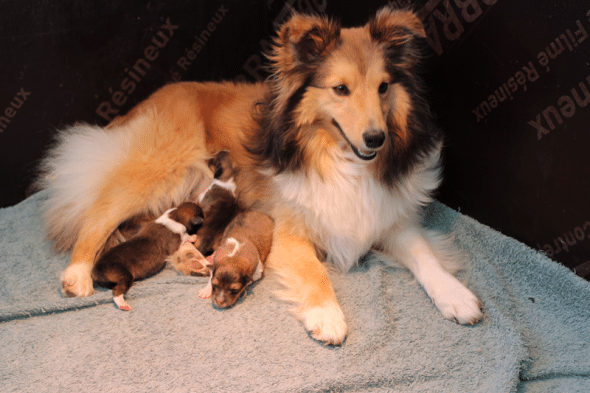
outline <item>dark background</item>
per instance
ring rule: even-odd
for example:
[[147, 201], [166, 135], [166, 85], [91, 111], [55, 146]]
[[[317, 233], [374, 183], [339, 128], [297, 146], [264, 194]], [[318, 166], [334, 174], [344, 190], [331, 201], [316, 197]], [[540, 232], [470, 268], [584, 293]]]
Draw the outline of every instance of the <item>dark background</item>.
[[[442, 202], [541, 251], [585, 277], [590, 277], [590, 184], [589, 180], [590, 116], [590, 5], [582, 1], [556, 2], [548, 0], [397, 0], [388, 2], [397, 6], [413, 5], [426, 25], [427, 41], [424, 77], [429, 87], [428, 97], [440, 127], [446, 132], [445, 181], [437, 198]], [[37, 163], [57, 130], [79, 121], [105, 125], [115, 113], [124, 113], [162, 85], [178, 80], [259, 80], [265, 77], [262, 52], [268, 46], [275, 26], [287, 17], [290, 7], [300, 11], [326, 12], [348, 25], [362, 24], [387, 1], [287, 0], [230, 1], [212, 0], [177, 0], [173, 2], [129, 0], [28, 1], [4, 0], [0, 4], [0, 206], [12, 206], [28, 196]]]

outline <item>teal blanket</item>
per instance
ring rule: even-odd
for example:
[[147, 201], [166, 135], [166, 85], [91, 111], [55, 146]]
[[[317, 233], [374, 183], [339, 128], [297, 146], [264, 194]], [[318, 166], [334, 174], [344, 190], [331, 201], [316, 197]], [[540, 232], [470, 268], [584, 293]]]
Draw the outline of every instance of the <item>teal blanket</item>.
[[590, 392], [590, 285], [570, 271], [524, 245], [438, 203], [431, 204], [424, 219], [427, 226], [446, 232], [455, 231], [457, 244], [470, 257], [471, 269], [458, 274], [485, 304], [485, 320], [474, 326], [460, 326], [443, 318], [407, 270], [388, 267], [373, 254], [347, 274], [332, 272], [331, 277], [349, 326], [349, 335], [341, 347], [326, 347], [310, 338], [301, 325], [288, 313], [288, 306], [272, 297], [272, 276], [249, 288], [248, 295], [231, 309], [220, 311], [198, 297], [198, 290], [208, 283], [206, 278], [182, 276], [170, 268], [133, 286], [126, 298], [134, 309], [125, 313], [115, 307], [110, 291], [102, 290], [87, 298], [63, 298], [60, 292], [59, 275], [68, 263], [69, 255], [54, 255], [44, 238], [38, 207], [45, 194], [39, 193], [15, 206], [0, 210], [0, 391], [5, 392], [302, 392], [329, 391], [368, 392]]

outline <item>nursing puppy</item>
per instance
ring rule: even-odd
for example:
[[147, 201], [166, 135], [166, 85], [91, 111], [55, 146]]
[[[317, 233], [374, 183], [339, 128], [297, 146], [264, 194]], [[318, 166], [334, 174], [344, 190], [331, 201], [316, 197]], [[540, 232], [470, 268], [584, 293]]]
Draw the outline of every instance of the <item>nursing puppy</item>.
[[221, 243], [224, 231], [231, 221], [240, 211], [235, 195], [236, 185], [234, 181], [235, 170], [232, 164], [227, 151], [222, 151], [212, 159], [208, 161], [208, 166], [214, 174], [214, 179], [205, 191], [201, 192], [198, 197], [199, 204], [203, 211], [204, 219], [203, 224], [197, 232], [197, 237], [194, 243], [184, 243], [170, 258], [171, 265], [183, 274], [195, 276], [210, 276], [211, 272], [209, 268], [212, 264], [213, 252]]
[[234, 219], [225, 231], [221, 247], [216, 250], [213, 262], [213, 268], [210, 280], [206, 287], [198, 293], [201, 298], [211, 298], [214, 305], [220, 308], [230, 308], [243, 295], [247, 286], [262, 278], [264, 270], [264, 263], [271, 249], [274, 226], [273, 220], [267, 215], [254, 210], [250, 210], [240, 214]]
[[199, 195], [198, 202], [204, 213], [204, 221], [202, 227], [198, 230], [195, 245], [201, 254], [208, 256], [212, 254], [220, 245], [225, 230], [231, 221], [240, 213], [241, 209], [235, 196], [236, 186], [234, 179], [234, 175], [236, 174], [227, 152], [220, 152], [215, 158], [210, 161], [210, 165], [214, 171], [214, 179], [210, 186], [202, 193]]
[[115, 303], [122, 310], [131, 310], [129, 304], [125, 301], [124, 296], [132, 285], [134, 280], [143, 279], [154, 275], [164, 268], [168, 257], [174, 253], [184, 241], [195, 241], [194, 234], [203, 221], [203, 213], [199, 206], [190, 202], [185, 202], [175, 208], [170, 209], [157, 219], [147, 224], [134, 236], [129, 240], [118, 245], [105, 252], [96, 263], [92, 271], [92, 278], [95, 283], [112, 290]]

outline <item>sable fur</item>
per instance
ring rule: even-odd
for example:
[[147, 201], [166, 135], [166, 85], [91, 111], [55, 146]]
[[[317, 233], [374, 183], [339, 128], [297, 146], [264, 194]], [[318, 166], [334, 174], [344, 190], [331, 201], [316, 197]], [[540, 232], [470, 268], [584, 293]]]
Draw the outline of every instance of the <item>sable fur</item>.
[[[413, 12], [384, 7], [364, 26], [345, 28], [325, 17], [295, 14], [279, 28], [270, 58], [272, 74], [267, 82], [252, 84], [182, 82], [163, 87], [124, 116], [116, 119], [105, 129], [81, 124], [62, 133], [43, 165], [42, 185], [50, 191], [44, 208], [48, 234], [60, 250], [73, 247], [71, 263], [62, 276], [63, 292], [83, 297], [92, 293], [90, 273], [97, 254], [120, 224], [139, 214], [159, 214], [183, 200], [196, 200], [196, 194], [214, 175], [206, 163], [222, 151], [228, 151], [239, 174], [235, 179], [237, 200], [245, 209], [254, 206], [274, 218], [273, 246], [266, 265], [284, 286], [277, 296], [293, 303], [293, 313], [316, 340], [340, 345], [347, 335], [347, 324], [320, 256], [342, 270], [348, 270], [370, 249], [380, 250], [410, 270], [445, 318], [471, 324], [483, 318], [478, 298], [446, 270], [455, 262], [446, 251], [453, 243], [432, 236], [420, 226], [422, 209], [440, 183], [441, 133], [433, 125], [416, 70], [424, 30], [418, 17]], [[385, 136], [377, 145], [367, 135]]]

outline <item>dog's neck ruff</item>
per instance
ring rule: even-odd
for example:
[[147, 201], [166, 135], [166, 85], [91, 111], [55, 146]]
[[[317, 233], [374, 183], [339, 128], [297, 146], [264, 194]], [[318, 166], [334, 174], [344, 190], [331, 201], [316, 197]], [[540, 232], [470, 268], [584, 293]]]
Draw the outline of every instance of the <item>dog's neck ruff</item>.
[[155, 220], [156, 223], [163, 225], [171, 231], [178, 234], [182, 236], [186, 233], [186, 227], [182, 224], [174, 220], [169, 217], [169, 213], [177, 208], [171, 208], [165, 212], [162, 216]]
[[322, 177], [312, 169], [307, 172], [282, 173], [274, 177], [277, 186], [286, 204], [283, 208], [293, 212], [293, 216], [301, 218], [312, 238], [316, 240], [316, 245], [327, 252], [327, 258], [342, 270], [346, 271], [356, 264], [358, 260], [372, 248], [380, 243], [384, 235], [398, 223], [409, 220], [418, 220], [419, 208], [431, 201], [430, 194], [439, 185], [438, 151], [433, 151], [430, 156], [390, 188], [378, 180], [378, 174], [374, 172], [375, 168], [357, 160], [351, 160], [351, 153], [336, 146], [331, 153], [333, 160], [331, 170]]

